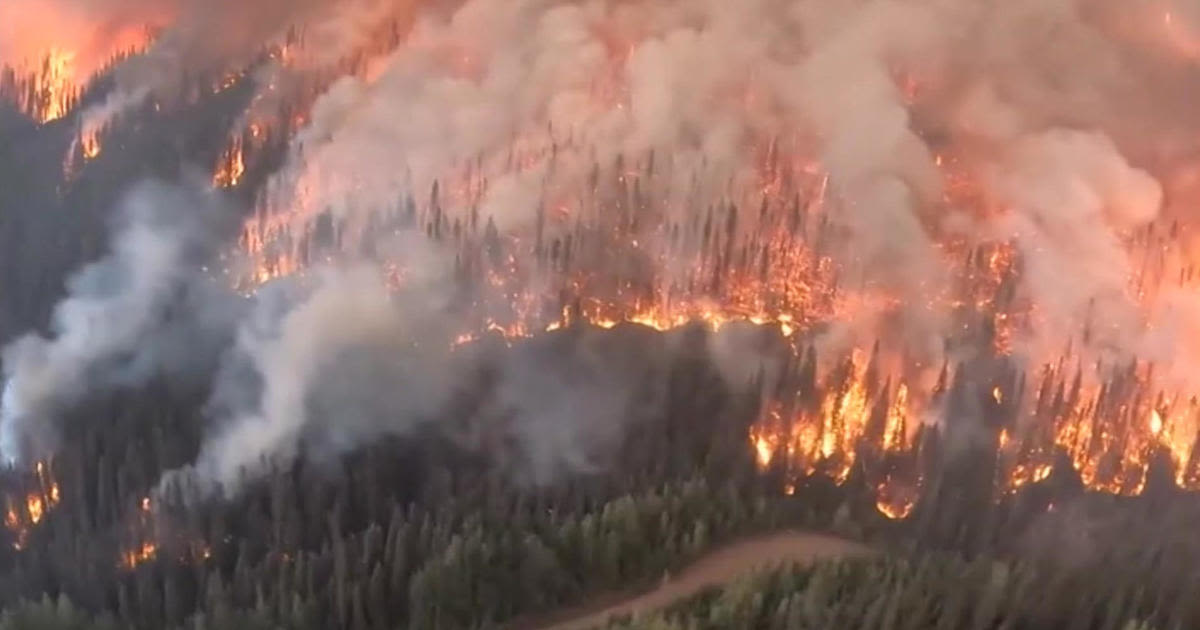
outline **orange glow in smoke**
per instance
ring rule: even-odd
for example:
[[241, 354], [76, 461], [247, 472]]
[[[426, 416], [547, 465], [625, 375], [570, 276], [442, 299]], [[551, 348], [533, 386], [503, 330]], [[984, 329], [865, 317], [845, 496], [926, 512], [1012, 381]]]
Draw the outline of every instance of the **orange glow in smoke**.
[[0, 97], [12, 101], [25, 113], [40, 123], [48, 123], [64, 117], [74, 109], [81, 91], [89, 80], [120, 58], [143, 50], [149, 45], [151, 29], [163, 25], [168, 16], [146, 14], [129, 23], [99, 23], [86, 7], [60, 2], [42, 2], [38, 0], [7, 0], [0, 4], [0, 68], [9, 71], [0, 82]]

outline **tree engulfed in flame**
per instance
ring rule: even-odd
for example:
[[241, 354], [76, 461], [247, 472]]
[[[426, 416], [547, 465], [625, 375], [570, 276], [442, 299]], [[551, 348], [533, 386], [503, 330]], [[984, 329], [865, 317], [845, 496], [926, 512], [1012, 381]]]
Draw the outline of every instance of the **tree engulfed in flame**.
[[96, 158], [100, 155], [102, 148], [98, 131], [85, 131], [81, 136], [80, 141], [80, 145], [83, 157], [87, 160], [92, 160]]
[[135, 548], [127, 550], [123, 552], [119, 566], [127, 570], [135, 570], [138, 566], [156, 559], [158, 552], [157, 544], [151, 541], [146, 541]]
[[[1184, 490], [1200, 490], [1200, 453], [1197, 449], [1197, 421], [1200, 405], [1190, 401], [1186, 412], [1166, 413], [1169, 403], [1135, 403], [1149, 398], [1140, 393], [1149, 383], [1145, 372], [1134, 371], [1091, 392], [1077, 383], [1068, 387], [1053, 370], [1046, 373], [1043, 387], [1029, 399], [1010, 394], [991, 395], [998, 408], [994, 413], [1016, 418], [1016, 435], [1007, 427], [997, 433], [997, 491], [1001, 496], [1050, 479], [1054, 471], [1053, 452], [1066, 453], [1084, 484], [1091, 491], [1124, 496], [1138, 496], [1144, 491], [1150, 463], [1156, 453], [1164, 453], [1175, 468], [1175, 483]], [[797, 415], [790, 425], [782, 421], [775, 405], [749, 433], [759, 467], [764, 469], [785, 466], [795, 480], [815, 474], [825, 474], [839, 484], [845, 480], [847, 465], [863, 447], [905, 452], [917, 447], [915, 443], [878, 442], [866, 428], [870, 424], [868, 408], [878, 407], [879, 402], [862, 403], [859, 392], [870, 388], [859, 371], [847, 381], [834, 380], [827, 385], [816, 416]], [[902, 511], [893, 499], [883, 495], [894, 483], [878, 485], [879, 510], [894, 519]], [[920, 415], [926, 412], [923, 408], [900, 405], [909, 414]], [[900, 417], [895, 401], [902, 399], [898, 392], [887, 417]], [[1022, 405], [1007, 412], [1001, 407], [1006, 404]], [[936, 392], [923, 399], [929, 402], [937, 400]], [[837, 461], [837, 466], [821, 465]]]
[[19, 551], [24, 549], [28, 538], [28, 528], [23, 525], [22, 520], [12, 502], [11, 499], [6, 499], [6, 504], [5, 526], [15, 537], [13, 544], [14, 549]]
[[767, 401], [763, 418], [751, 429], [751, 441], [755, 448], [757, 461], [762, 468], [776, 466], [783, 469], [792, 483], [815, 474], [825, 474], [839, 484], [847, 480], [862, 449], [867, 448], [881, 456], [909, 453], [913, 447], [911, 432], [917, 428], [909, 422], [913, 410], [907, 383], [895, 385], [880, 380], [878, 369], [879, 356], [877, 351], [865, 362], [857, 352], [820, 380], [812, 380], [815, 367], [811, 355], [801, 360], [800, 372], [811, 374], [783, 389], [785, 395]]
[[33, 528], [41, 524], [52, 510], [58, 506], [61, 500], [61, 491], [58, 483], [52, 476], [48, 466], [43, 462], [37, 462], [34, 471], [34, 488], [29, 490], [24, 497], [15, 499], [11, 496], [5, 496], [5, 509], [4, 526], [14, 535], [13, 547], [19, 551], [25, 548]]
[[907, 484], [899, 483], [889, 477], [883, 482], [877, 486], [876, 497], [876, 509], [889, 520], [903, 520], [911, 515], [917, 503], [919, 488]]
[[35, 95], [31, 104], [32, 108], [31, 114], [35, 119], [44, 124], [61, 118], [68, 112], [77, 96], [77, 89], [74, 72], [75, 53], [66, 50], [52, 49], [47, 54], [41, 72], [35, 76]]
[[769, 467], [773, 460], [777, 446], [773, 443], [773, 436], [759, 433], [756, 429], [751, 431], [751, 442], [755, 448], [756, 458], [758, 465], [763, 468]]
[[31, 494], [27, 499], [26, 503], [29, 520], [34, 526], [40, 523], [44, 514], [45, 506], [41, 497], [35, 494]]
[[114, 19], [105, 19], [96, 13], [100, 7], [63, 2], [42, 2], [38, 0], [8, 0], [0, 5], [0, 76], [0, 99], [12, 103], [21, 112], [42, 125], [65, 118], [76, 110], [83, 92], [93, 80], [130, 56], [140, 53], [150, 46], [155, 30], [167, 21], [167, 5], [163, 3], [143, 5], [137, 14], [127, 12]]
[[219, 160], [213, 179], [213, 186], [219, 188], [232, 188], [237, 186], [245, 172], [245, 166], [242, 140], [237, 137], [223, 152]]
[[[1006, 364], [1012, 375], [982, 386], [977, 401], [999, 441], [996, 491], [1002, 495], [1051, 477], [1055, 452], [1065, 453], [1088, 489], [1122, 495], [1140, 495], [1153, 454], [1161, 449], [1175, 463], [1179, 487], [1200, 489], [1200, 455], [1195, 447], [1200, 415], [1194, 403], [1183, 410], [1184, 394], [1156, 385], [1150, 364], [1134, 362], [1119, 370], [1106, 365], [1084, 374], [1091, 357], [1075, 350], [1016, 360], [1012, 347], [1037, 322], [1038, 308], [1016, 290], [1025, 268], [1014, 242], [968, 242], [948, 237], [937, 249], [953, 279], [944, 289], [926, 292], [920, 305], [876, 285], [846, 286], [836, 250], [846, 244], [830, 221], [835, 202], [826, 197], [827, 176], [805, 159], [781, 155], [772, 142], [768, 161], [739, 202], [681, 218], [672, 206], [673, 190], [661, 189], [653, 156], [620, 160], [610, 174], [597, 167], [591, 186], [569, 202], [541, 204], [531, 233], [502, 234], [474, 212], [489, 184], [476, 170], [434, 186], [428, 203], [402, 202], [362, 226], [306, 211], [321, 196], [288, 198], [300, 206], [293, 211], [264, 206], [244, 224], [241, 249], [255, 264], [249, 287], [332, 258], [338, 250], [403, 229], [421, 230], [432, 240], [453, 249], [461, 271], [479, 290], [462, 329], [446, 343], [452, 349], [496, 333], [510, 340], [584, 324], [604, 329], [627, 323], [665, 332], [697, 323], [717, 332], [735, 321], [775, 327], [791, 347], [797, 374], [765, 398], [762, 416], [747, 437], [760, 467], [785, 470], [792, 486], [808, 475], [824, 474], [841, 484], [851, 475], [863, 449], [912, 458], [919, 446], [913, 437], [922, 424], [940, 422], [952, 379], [949, 355], [933, 359], [906, 352], [904, 339], [891, 339], [883, 328], [875, 332], [884, 349], [859, 347], [819, 362], [804, 354], [814, 332], [829, 323], [883, 321], [915, 310], [949, 320], [956, 336], [946, 342]], [[980, 188], [960, 160], [943, 160], [949, 203], [975, 203]], [[510, 146], [511, 169], [545, 158], [527, 138]], [[1144, 238], [1127, 243], [1130, 249], [1164, 247], [1163, 243]], [[1021, 365], [1042, 366], [1029, 373], [1040, 385], [1027, 387]], [[610, 263], [614, 260], [640, 261], [636, 274]], [[397, 290], [403, 291], [404, 268], [394, 272]], [[317, 190], [319, 182], [297, 184], [297, 190]], [[1138, 286], [1152, 286], [1151, 278], [1137, 277]]]

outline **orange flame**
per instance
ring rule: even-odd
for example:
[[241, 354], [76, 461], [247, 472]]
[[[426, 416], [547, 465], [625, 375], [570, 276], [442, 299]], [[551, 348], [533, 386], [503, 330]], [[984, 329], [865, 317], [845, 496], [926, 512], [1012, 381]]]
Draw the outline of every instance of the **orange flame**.
[[877, 487], [877, 494], [876, 507], [878, 511], [890, 520], [903, 520], [910, 516], [916, 505], [916, 494], [915, 490], [899, 485], [888, 479]]
[[219, 188], [232, 188], [237, 186], [245, 172], [245, 165], [243, 151], [243, 143], [240, 137], [234, 140], [222, 154], [213, 178], [213, 186]]
[[157, 557], [158, 547], [154, 542], [146, 541], [136, 548], [130, 549], [123, 552], [119, 566], [128, 570], [132, 570], [145, 563], [152, 561]]
[[80, 140], [83, 155], [86, 160], [91, 160], [97, 158], [100, 154], [102, 149], [98, 132], [85, 133], [82, 136]]
[[64, 118], [74, 109], [87, 82], [120, 59], [145, 49], [149, 44], [151, 27], [162, 24], [165, 16], [143, 15], [144, 23], [98, 25], [88, 10], [72, 11], [72, 5], [61, 3], [46, 4], [37, 0], [6, 0], [0, 7], [0, 69], [8, 69], [4, 80], [0, 81], [0, 97], [14, 102], [22, 112], [43, 124]]
[[[1126, 495], [1142, 493], [1152, 455], [1163, 450], [1170, 454], [1181, 487], [1200, 488], [1200, 456], [1195, 451], [1199, 411], [1180, 409], [1187, 387], [1157, 384], [1144, 363], [1127, 375], [1107, 366], [1084, 373], [1082, 366], [1095, 364], [1095, 352], [1024, 347], [1042, 312], [1021, 292], [1022, 252], [1009, 238], [979, 242], [929, 226], [953, 286], [928, 289], [917, 302], [850, 275], [842, 252], [827, 177], [808, 146], [779, 151], [773, 138], [748, 140], [748, 154], [765, 156], [746, 178], [724, 186], [709, 213], [680, 213], [673, 194], [637, 196], [652, 184], [652, 155], [596, 167], [596, 181], [564, 193], [543, 182], [547, 212], [539, 213], [537, 229], [487, 236], [471, 215], [487, 196], [489, 176], [520, 174], [536, 166], [551, 168], [567, 151], [590, 152], [548, 132], [520, 132], [510, 142], [439, 175], [440, 194], [414, 210], [407, 225], [456, 250], [472, 281], [491, 297], [446, 343], [454, 348], [494, 333], [510, 340], [584, 324], [604, 329], [632, 323], [664, 332], [697, 322], [717, 331], [734, 321], [776, 326], [795, 351], [820, 326], [833, 322], [867, 327], [844, 346], [858, 348], [812, 369], [814, 383], [769, 397], [747, 440], [759, 467], [786, 470], [789, 485], [818, 472], [843, 483], [868, 452], [895, 459], [915, 453], [919, 426], [940, 417], [939, 402], [949, 383], [932, 384], [943, 357], [907, 356], [907, 348], [867, 361], [863, 341], [872, 335], [888, 343], [893, 318], [927, 312], [952, 322], [948, 334], [983, 338], [959, 343], [1020, 370], [1037, 386], [1013, 379], [969, 391], [997, 427], [1000, 454], [995, 486], [1002, 493], [1045, 481], [1054, 473], [1051, 454], [1062, 450], [1088, 489]], [[255, 265], [242, 287], [296, 272], [333, 254], [310, 252], [313, 227], [334, 191], [353, 195], [357, 178], [302, 172], [291, 196], [266, 201], [244, 225], [240, 247]], [[999, 219], [1011, 211], [989, 196], [978, 166], [958, 151], [938, 148], [935, 161], [942, 175], [944, 202], [981, 219]], [[1182, 239], [1155, 241], [1144, 235], [1123, 235], [1122, 246], [1165, 263], [1130, 280], [1130, 293], [1149, 314], [1148, 287], [1189, 278], [1199, 254]], [[594, 79], [595, 107], [603, 111], [625, 106], [620, 64], [634, 43], [604, 36], [614, 72]], [[598, 254], [584, 264], [549, 261], [543, 230], [588, 241]], [[913, 102], [929, 91], [927, 78], [897, 71], [897, 88]], [[644, 262], [646, 273], [613, 272], [603, 262], [626, 258]], [[750, 86], [737, 86], [738, 100], [766, 98]], [[1089, 338], [1093, 324], [1081, 322], [1075, 341]], [[376, 225], [346, 226], [350, 233], [368, 234]], [[886, 502], [889, 517], [911, 510]], [[461, 61], [469, 51], [454, 51], [453, 59]], [[217, 182], [230, 180], [219, 167]]]
[[27, 492], [25, 496], [14, 500], [13, 496], [5, 496], [4, 526], [15, 536], [14, 549], [21, 550], [25, 548], [32, 530], [43, 522], [51, 511], [61, 502], [61, 493], [58, 483], [51, 475], [50, 467], [44, 462], [35, 462], [33, 477], [36, 482], [36, 488]]
[[59, 119], [67, 113], [76, 90], [73, 69], [76, 53], [58, 49], [51, 49], [47, 54], [42, 73], [35, 78], [35, 89], [38, 94], [36, 108], [33, 112], [34, 118], [43, 123]]
[[40, 523], [44, 515], [44, 504], [41, 497], [37, 495], [30, 495], [27, 499], [27, 513], [32, 524], [36, 525]]

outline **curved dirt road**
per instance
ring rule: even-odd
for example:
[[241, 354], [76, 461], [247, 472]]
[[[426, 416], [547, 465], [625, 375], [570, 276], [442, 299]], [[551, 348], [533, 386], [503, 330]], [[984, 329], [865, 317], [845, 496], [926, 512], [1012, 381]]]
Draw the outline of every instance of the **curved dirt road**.
[[658, 610], [678, 600], [695, 594], [709, 587], [723, 585], [747, 574], [777, 567], [784, 564], [806, 563], [819, 560], [870, 554], [870, 549], [857, 543], [827, 535], [792, 531], [772, 534], [735, 543], [710, 553], [686, 568], [678, 575], [651, 591], [613, 604], [599, 610], [593, 608], [581, 610], [578, 615], [559, 617], [561, 621], [541, 626], [541, 630], [588, 630], [601, 626], [614, 617]]

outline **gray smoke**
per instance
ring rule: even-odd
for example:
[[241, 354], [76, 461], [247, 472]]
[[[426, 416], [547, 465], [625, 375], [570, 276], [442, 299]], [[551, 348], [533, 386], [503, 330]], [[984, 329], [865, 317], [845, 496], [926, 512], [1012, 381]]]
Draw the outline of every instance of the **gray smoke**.
[[[332, 263], [261, 288], [254, 297], [254, 309], [239, 324], [236, 340], [224, 357], [210, 406], [212, 425], [195, 464], [165, 476], [161, 491], [182, 491], [187, 496], [237, 492], [244, 482], [302, 455], [319, 460], [335, 457], [384, 436], [404, 436], [428, 426], [464, 449], [484, 455], [514, 476], [532, 483], [549, 483], [565, 472], [596, 471], [619, 444], [626, 426], [653, 405], [653, 375], [662, 369], [662, 356], [595, 338], [568, 339], [550, 349], [516, 348], [485, 341], [451, 348], [465, 326], [451, 304], [454, 284], [447, 254], [418, 233], [402, 232], [392, 241], [393, 257], [409, 272], [391, 286], [377, 266], [358, 262]], [[462, 406], [465, 398], [477, 398], [477, 404]]]
[[[377, 433], [403, 433], [443, 405], [452, 380], [448, 374], [449, 321], [445, 317], [445, 277], [409, 278], [410, 285], [394, 295], [377, 268], [351, 265], [322, 268], [303, 278], [288, 279], [258, 291], [253, 311], [239, 326], [235, 344], [226, 355], [213, 401], [214, 425], [195, 466], [200, 478], [233, 487], [242, 474], [254, 475], [262, 462], [293, 458], [304, 441], [320, 444], [327, 454], [346, 450]], [[424, 246], [414, 237], [409, 256]]]
[[[592, 164], [652, 150], [671, 156], [682, 173], [703, 162], [705, 182], [747, 182], [765, 141], [791, 138], [829, 173], [835, 220], [854, 236], [837, 261], [851, 283], [905, 298], [910, 344], [935, 364], [950, 320], [936, 297], [948, 294], [952, 277], [939, 243], [956, 238], [972, 242], [1010, 238], [1043, 269], [1067, 259], [1080, 275], [1031, 273], [1021, 296], [1048, 308], [1047, 325], [1017, 342], [1034, 352], [1081, 320], [1089, 302], [1124, 322], [1117, 338], [1104, 340], [1105, 354], [1141, 355], [1145, 344], [1127, 312], [1138, 310], [1130, 296], [1113, 290], [1130, 266], [1121, 239], [1162, 216], [1164, 166], [1197, 148], [1198, 124], [1182, 105], [1200, 94], [1200, 82], [1180, 56], [1196, 14], [1185, 1], [1132, 7], [1112, 0], [1024, 0], [1008, 3], [948, 0], [920, 3], [880, 0], [844, 3], [759, 0], [732, 5], [716, 2], [501, 2], [473, 0], [444, 21], [425, 21], [373, 78], [346, 78], [319, 101], [290, 165], [275, 183], [297, 230], [327, 208], [354, 226], [408, 188], [423, 189], [476, 157], [490, 185], [479, 207], [504, 230], [528, 230], [540, 201], [568, 199], [583, 183]], [[943, 202], [943, 178], [935, 157], [946, 151], [978, 172], [983, 199], [1011, 210], [984, 216]], [[505, 161], [516, 138], [536, 147], [548, 127], [561, 145], [555, 155], [514, 170]], [[879, 313], [865, 312], [860, 323], [844, 322], [848, 344], [869, 342]], [[719, 186], [696, 196], [709, 201], [732, 193]], [[680, 213], [702, 211], [705, 204], [680, 204]], [[1067, 224], [1080, 229], [1064, 238]]]
[[213, 358], [208, 349], [219, 345], [240, 307], [223, 283], [207, 274], [202, 266], [210, 257], [216, 231], [227, 212], [216, 198], [195, 189], [149, 183], [138, 186], [118, 205], [111, 253], [81, 270], [67, 281], [67, 296], [55, 309], [48, 334], [28, 333], [3, 349], [5, 383], [0, 424], [0, 453], [9, 464], [46, 456], [54, 450], [63, 415], [87, 394], [123, 385], [135, 385], [158, 373], [181, 379], [210, 369]]

